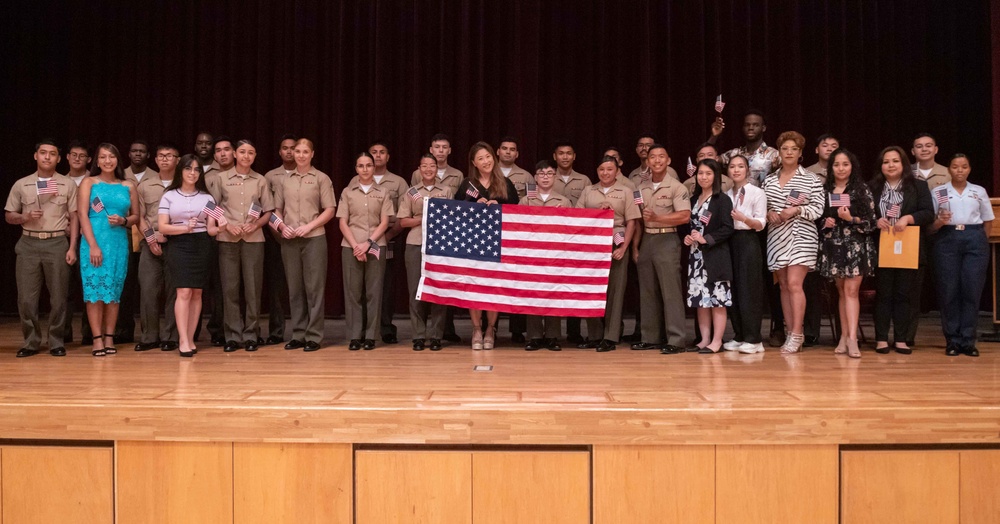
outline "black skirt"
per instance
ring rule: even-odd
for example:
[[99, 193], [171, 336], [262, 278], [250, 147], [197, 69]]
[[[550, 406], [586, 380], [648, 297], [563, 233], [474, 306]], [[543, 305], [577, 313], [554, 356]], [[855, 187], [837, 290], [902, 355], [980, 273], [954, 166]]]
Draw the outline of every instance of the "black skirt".
[[187, 288], [202, 289], [207, 286], [209, 275], [209, 265], [211, 261], [211, 251], [213, 247], [213, 239], [205, 232], [191, 233], [168, 237], [165, 254], [166, 262], [173, 284], [177, 288]]

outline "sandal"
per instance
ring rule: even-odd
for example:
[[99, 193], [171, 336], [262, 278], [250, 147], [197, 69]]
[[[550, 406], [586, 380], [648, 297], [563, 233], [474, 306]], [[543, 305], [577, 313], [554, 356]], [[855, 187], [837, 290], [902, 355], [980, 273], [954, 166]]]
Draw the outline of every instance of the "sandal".
[[846, 336], [842, 336], [839, 341], [839, 342], [834, 351], [834, 354], [844, 354], [849, 352], [849, 345]]
[[103, 344], [105, 338], [110, 338], [112, 342], [110, 346], [106, 344], [104, 349], [105, 353], [109, 355], [117, 353], [114, 343], [113, 335], [107, 334], [101, 336]]
[[473, 350], [482, 350], [484, 346], [483, 334], [480, 326], [473, 326], [473, 333], [471, 345]]
[[495, 340], [496, 326], [487, 326], [486, 333], [483, 342], [483, 350], [492, 350], [495, 345]]
[[95, 340], [101, 340], [102, 348], [96, 348], [92, 349], [92, 356], [97, 357], [103, 357], [107, 355], [106, 349], [103, 345], [103, 337], [95, 337]]

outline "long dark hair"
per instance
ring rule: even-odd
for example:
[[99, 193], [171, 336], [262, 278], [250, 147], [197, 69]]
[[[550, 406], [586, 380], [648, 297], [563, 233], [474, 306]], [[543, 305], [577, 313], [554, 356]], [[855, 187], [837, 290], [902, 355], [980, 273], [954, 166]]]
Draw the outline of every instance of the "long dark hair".
[[99, 158], [101, 149], [105, 149], [114, 155], [117, 160], [116, 166], [114, 170], [114, 175], [117, 180], [125, 180], [124, 170], [122, 166], [122, 157], [117, 147], [110, 143], [101, 143], [95, 151], [95, 157], [92, 161], [90, 176], [95, 177], [100, 175], [102, 171], [97, 160]]
[[827, 176], [826, 180], [824, 184], [824, 188], [827, 193], [833, 193], [835, 185], [835, 177], [833, 173], [833, 163], [838, 155], [842, 155], [846, 156], [851, 165], [851, 172], [845, 188], [845, 192], [853, 191], [856, 187], [864, 183], [864, 179], [859, 162], [855, 154], [845, 148], [842, 147], [835, 150], [830, 156], [828, 161]]
[[912, 171], [912, 166], [905, 151], [900, 146], [888, 146], [879, 153], [874, 173], [871, 180], [870, 185], [873, 194], [881, 194], [886, 182], [884, 174], [882, 172], [882, 165], [885, 155], [889, 152], [895, 152], [900, 156], [903, 170], [901, 177], [901, 183], [900, 190], [906, 190], [914, 185], [914, 179]]
[[499, 168], [499, 164], [496, 153], [488, 143], [481, 141], [473, 145], [470, 150], [468, 159], [469, 163], [468, 178], [470, 182], [477, 181], [479, 177], [479, 171], [474, 163], [474, 159], [477, 153], [482, 150], [487, 150], [492, 157], [494, 162], [493, 168], [491, 174], [490, 187], [487, 189], [491, 197], [501, 200], [507, 200], [507, 180]]
[[194, 154], [186, 154], [178, 161], [171, 184], [166, 189], [165, 191], [178, 190], [182, 187], [183, 181], [183, 170], [193, 164], [199, 171], [199, 177], [195, 184], [196, 189], [200, 192], [207, 193], [207, 188], [205, 183], [203, 167], [198, 157]]
[[[712, 196], [718, 195], [721, 191], [722, 167], [716, 160], [706, 158], [698, 162], [697, 167], [705, 166], [710, 168], [714, 175], [712, 187]], [[695, 187], [692, 198], [696, 199], [702, 194], [702, 187], [695, 179]]]

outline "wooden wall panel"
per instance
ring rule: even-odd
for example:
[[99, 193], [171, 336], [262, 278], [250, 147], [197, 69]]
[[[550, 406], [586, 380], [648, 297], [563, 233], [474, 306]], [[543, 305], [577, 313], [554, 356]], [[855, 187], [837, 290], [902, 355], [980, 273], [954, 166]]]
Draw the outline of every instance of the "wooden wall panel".
[[472, 454], [468, 452], [404, 451], [358, 451], [355, 455], [355, 499], [357, 524], [472, 524]]
[[591, 510], [590, 485], [590, 454], [586, 452], [474, 452], [472, 462], [474, 524], [577, 524], [590, 522]]
[[960, 512], [962, 524], [994, 524], [1000, 521], [1000, 450], [966, 450], [960, 452]]
[[613, 524], [626, 523], [637, 524], [698, 523], [715, 524], [715, 446], [595, 446], [593, 450], [593, 486], [594, 524]]
[[113, 524], [114, 518], [113, 450], [108, 448], [49, 447], [40, 446], [4, 446], [0, 452], [0, 476], [2, 480], [2, 514], [4, 524]]
[[340, 522], [350, 522], [352, 518], [353, 478], [353, 450], [350, 444], [291, 444], [269, 443], [235, 443], [233, 451], [234, 505], [235, 524], [302, 524]]
[[788, 522], [807, 522], [813, 524], [836, 523], [838, 516], [838, 446], [814, 446], [806, 445], [784, 446], [716, 446], [716, 523], [721, 524], [738, 523], [742, 524]]
[[899, 522], [910, 524], [957, 524], [959, 520], [959, 451], [844, 451], [842, 455], [842, 523], [848, 524]]
[[118, 524], [231, 524], [233, 520], [233, 444], [228, 442], [208, 443], [123, 441], [117, 443]]

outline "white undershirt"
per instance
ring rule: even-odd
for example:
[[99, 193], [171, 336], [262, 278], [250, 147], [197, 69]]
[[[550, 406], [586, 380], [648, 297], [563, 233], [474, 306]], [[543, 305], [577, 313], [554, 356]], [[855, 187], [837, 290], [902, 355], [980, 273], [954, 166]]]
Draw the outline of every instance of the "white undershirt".
[[501, 170], [503, 174], [505, 177], [509, 177], [511, 172], [513, 168], [511, 167], [509, 168], [501, 167]]
[[539, 197], [544, 203], [545, 201], [546, 203], [550, 196], [549, 194], [539, 194]]
[[87, 175], [82, 175], [78, 177], [70, 177], [78, 187], [81, 185], [83, 179], [87, 177]]
[[922, 180], [923, 179], [927, 179], [931, 173], [933, 169], [934, 168], [925, 170], [918, 167], [918, 171], [920, 172]]
[[359, 186], [366, 195], [370, 190], [372, 188], [372, 184], [365, 185], [361, 184], [359, 184]]
[[381, 184], [381, 182], [385, 175], [375, 175], [374, 178], [376, 184]]
[[445, 172], [445, 169], [438, 169], [437, 171], [437, 175], [436, 175], [439, 180], [443, 180]]
[[560, 175], [561, 178], [564, 183], [564, 184], [569, 182], [570, 176], [568, 175]]
[[133, 174], [137, 182], [141, 182], [142, 178], [145, 176], [146, 172], [145, 170], [142, 172]]
[[170, 180], [165, 180], [161, 179], [160, 181], [163, 187], [168, 187], [172, 181]]
[[609, 191], [610, 191], [611, 187], [602, 187], [601, 190], [606, 196]]
[[655, 192], [659, 188], [662, 182], [658, 183], [652, 183]]

